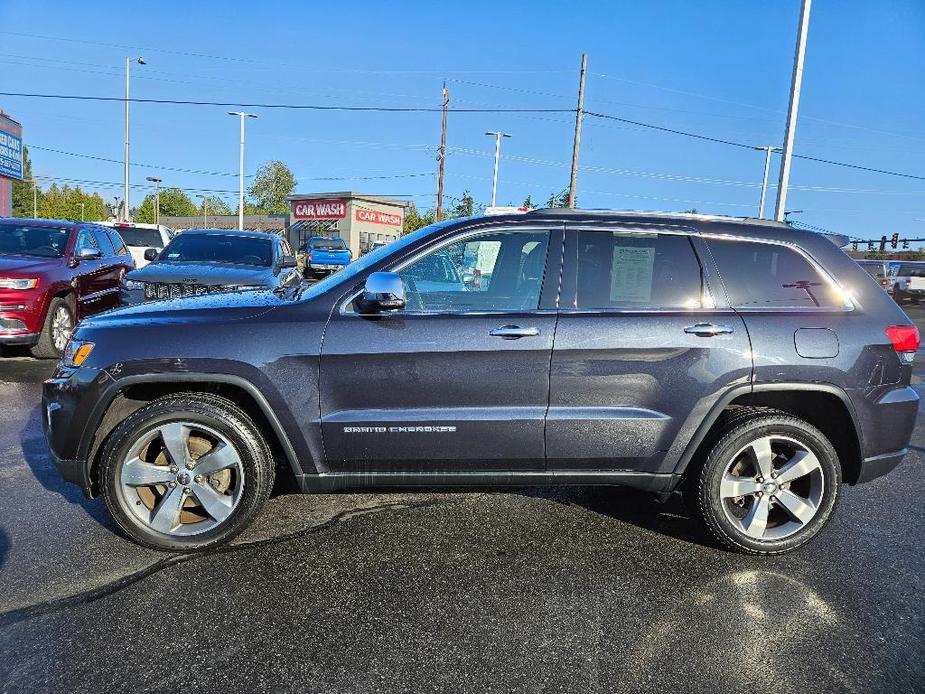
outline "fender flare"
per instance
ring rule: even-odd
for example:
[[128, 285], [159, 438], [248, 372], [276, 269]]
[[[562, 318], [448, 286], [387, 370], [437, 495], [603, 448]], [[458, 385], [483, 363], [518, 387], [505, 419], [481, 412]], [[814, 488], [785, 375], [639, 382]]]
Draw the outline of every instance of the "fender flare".
[[849, 414], [860, 451], [863, 451], [863, 434], [859, 424], [856, 412], [846, 392], [841, 387], [826, 383], [792, 382], [774, 382], [772, 383], [759, 383], [736, 386], [724, 393], [714, 404], [709, 413], [694, 433], [674, 467], [674, 473], [680, 480], [694, 455], [724, 410], [737, 398], [759, 393], [784, 391], [793, 392], [821, 392], [836, 396], [841, 400]]
[[303, 474], [301, 464], [289, 438], [274, 411], [260, 390], [251, 382], [240, 376], [202, 372], [184, 372], [182, 373], [156, 373], [127, 376], [110, 382], [88, 418], [78, 449], [79, 458], [86, 461], [88, 469], [92, 462], [90, 455], [94, 437], [105, 413], [109, 408], [119, 392], [130, 386], [145, 383], [157, 384], [162, 383], [222, 383], [240, 388], [253, 398], [279, 441], [286, 459], [297, 478]]

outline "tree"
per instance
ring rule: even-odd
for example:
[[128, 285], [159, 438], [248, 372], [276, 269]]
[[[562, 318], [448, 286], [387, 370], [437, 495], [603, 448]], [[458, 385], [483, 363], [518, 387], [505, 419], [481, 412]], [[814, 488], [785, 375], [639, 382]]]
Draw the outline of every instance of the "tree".
[[256, 208], [265, 213], [274, 214], [283, 214], [289, 212], [289, 204], [285, 198], [295, 190], [296, 181], [292, 172], [286, 165], [279, 161], [274, 160], [265, 163], [260, 167], [248, 192], [255, 202]]
[[209, 215], [231, 215], [233, 210], [219, 197], [215, 195], [210, 195], [203, 198], [199, 208], [200, 213], [206, 213]]
[[[14, 180], [12, 187], [12, 214], [16, 217], [33, 217], [33, 171], [28, 149], [24, 144], [22, 151], [23, 151], [23, 181]], [[41, 198], [41, 190], [37, 190], [37, 194]]]
[[421, 215], [416, 206], [412, 201], [406, 210], [403, 222], [403, 235], [429, 225], [435, 222], [435, 210], [430, 210]]
[[[191, 217], [200, 215], [200, 210], [186, 194], [177, 188], [165, 188], [160, 191], [160, 216], [182, 216]], [[140, 223], [155, 223], [156, 215], [154, 194], [148, 194], [135, 212], [134, 219]]]
[[473, 216], [475, 209], [475, 205], [474, 200], [469, 191], [465, 190], [455, 205], [451, 208], [446, 216], [448, 218]]
[[557, 194], [555, 193], [551, 194], [547, 201], [546, 206], [549, 208], [561, 208], [568, 207], [569, 192], [567, 188]]
[[521, 206], [522, 207], [529, 209], [533, 209], [535, 207], [534, 206], [531, 195], [528, 195], [524, 200]]

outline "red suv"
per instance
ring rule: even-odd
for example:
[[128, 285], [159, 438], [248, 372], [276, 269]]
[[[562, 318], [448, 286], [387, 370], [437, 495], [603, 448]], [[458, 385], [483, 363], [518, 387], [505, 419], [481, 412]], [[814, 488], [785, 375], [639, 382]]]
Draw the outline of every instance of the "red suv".
[[118, 306], [122, 277], [136, 265], [117, 230], [96, 225], [64, 221], [0, 218], [0, 345], [29, 345], [34, 356], [42, 358], [57, 358], [63, 351], [78, 318]]

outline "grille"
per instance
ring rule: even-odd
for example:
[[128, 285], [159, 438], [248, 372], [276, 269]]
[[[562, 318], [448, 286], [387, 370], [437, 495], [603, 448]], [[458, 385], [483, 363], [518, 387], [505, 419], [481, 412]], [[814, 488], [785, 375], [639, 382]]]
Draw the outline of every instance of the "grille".
[[24, 322], [16, 319], [0, 318], [0, 331], [12, 331], [25, 330], [26, 328]]
[[159, 300], [181, 297], [201, 295], [218, 292], [225, 291], [223, 287], [219, 285], [206, 285], [174, 283], [146, 283], [144, 287], [144, 297], [146, 301]]

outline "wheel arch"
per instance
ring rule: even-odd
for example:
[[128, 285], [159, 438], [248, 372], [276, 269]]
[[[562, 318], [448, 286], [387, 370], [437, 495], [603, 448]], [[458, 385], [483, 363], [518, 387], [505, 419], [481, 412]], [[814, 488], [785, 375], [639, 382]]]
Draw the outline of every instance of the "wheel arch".
[[733, 389], [721, 397], [695, 433], [678, 462], [674, 473], [682, 479], [691, 461], [701, 459], [712, 442], [711, 435], [721, 427], [724, 417], [736, 409], [744, 407], [758, 407], [769, 408], [786, 412], [802, 419], [818, 429], [830, 440], [838, 455], [844, 481], [850, 484], [856, 484], [860, 478], [863, 445], [862, 434], [854, 409], [847, 394], [840, 387], [829, 384], [807, 383], [767, 383]]
[[204, 393], [223, 397], [233, 402], [251, 417], [269, 445], [275, 459], [286, 463], [297, 480], [302, 474], [302, 468], [292, 443], [270, 404], [254, 384], [239, 376], [224, 374], [200, 373], [154, 374], [129, 376], [115, 381], [113, 387], [100, 402], [88, 423], [80, 456], [87, 461], [89, 479], [91, 483], [91, 496], [97, 496], [99, 482], [98, 477], [101, 447], [106, 438], [117, 425], [133, 412], [153, 400], [170, 395], [186, 393]]

